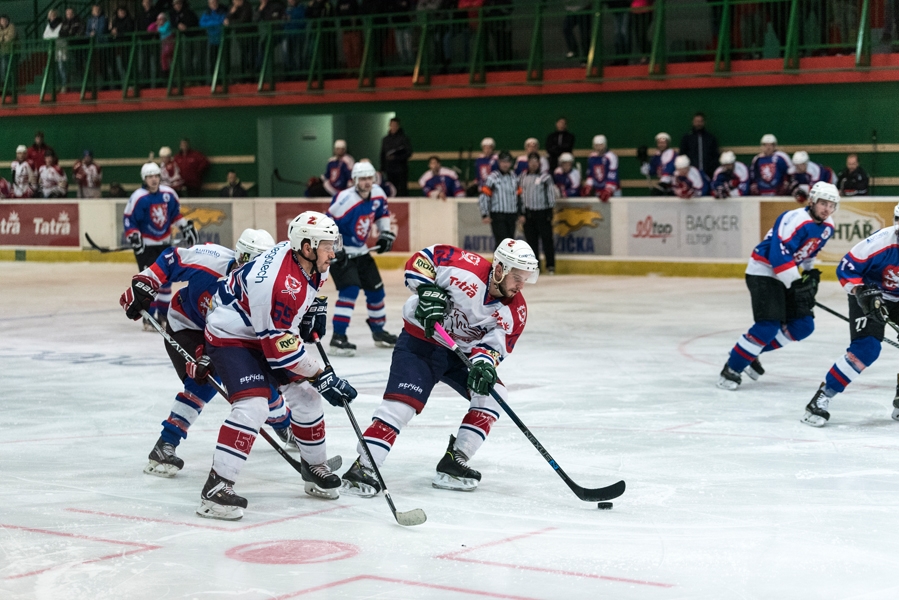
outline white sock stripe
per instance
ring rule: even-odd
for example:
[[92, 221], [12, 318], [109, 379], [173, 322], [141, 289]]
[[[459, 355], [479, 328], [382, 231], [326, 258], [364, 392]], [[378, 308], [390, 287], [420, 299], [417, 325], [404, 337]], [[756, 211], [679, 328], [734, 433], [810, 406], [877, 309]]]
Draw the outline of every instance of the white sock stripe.
[[742, 349], [748, 354], [752, 356], [757, 356], [761, 353], [762, 347], [759, 346], [745, 338], [745, 336], [741, 336], [738, 341], [736, 345]]
[[794, 341], [790, 338], [780, 329], [775, 336], [775, 340], [782, 346], [784, 346]]
[[369, 318], [382, 318], [386, 316], [386, 309], [383, 309], [374, 311], [369, 310], [368, 313]]
[[345, 316], [350, 317], [353, 313], [354, 308], [344, 307], [335, 307], [334, 311], [334, 315]]
[[171, 413], [185, 420], [191, 424], [198, 418], [199, 412], [179, 402], [176, 402], [171, 409]]
[[834, 366], [849, 382], [853, 381], [860, 373], [855, 366], [846, 359], [845, 354], [835, 361]]

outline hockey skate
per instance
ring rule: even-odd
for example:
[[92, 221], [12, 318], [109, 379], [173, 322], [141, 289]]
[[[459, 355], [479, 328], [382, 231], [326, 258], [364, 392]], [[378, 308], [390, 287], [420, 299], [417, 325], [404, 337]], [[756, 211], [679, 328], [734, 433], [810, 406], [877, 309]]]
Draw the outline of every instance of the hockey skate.
[[456, 438], [451, 435], [449, 444], [446, 452], [436, 467], [436, 474], [432, 484], [434, 488], [458, 491], [474, 491], [477, 487], [482, 475], [467, 465], [468, 458], [461, 452], [454, 448]]
[[[825, 383], [821, 383], [818, 390], [806, 407], [804, 415], [800, 421], [814, 427], [823, 427], [830, 418], [830, 413], [826, 410], [829, 405], [830, 398], [825, 395]], [[893, 413], [896, 414], [896, 408]]]
[[311, 496], [326, 499], [335, 499], [339, 497], [339, 493], [338, 489], [341, 485], [341, 479], [335, 474], [331, 470], [328, 463], [317, 465], [310, 465], [306, 460], [301, 458], [301, 475], [305, 483], [305, 492]]
[[[376, 347], [391, 348], [395, 346], [397, 340], [397, 336], [391, 334], [383, 329], [377, 330], [372, 329], [372, 336]], [[371, 328], [370, 322], [368, 319], [367, 322]]]
[[897, 383], [896, 396], [894, 397], [893, 404], [892, 419], [899, 421], [899, 374], [897, 374]]
[[753, 381], [757, 381], [765, 372], [758, 358], [756, 358], [745, 368], [743, 372], [749, 376]]
[[143, 318], [142, 322], [143, 326], [143, 331], [148, 332], [153, 332], [157, 331], [155, 329], [147, 318]]
[[183, 468], [184, 464], [183, 460], [176, 456], [175, 446], [170, 443], [166, 442], [160, 437], [151, 451], [149, 455], [149, 462], [142, 472], [159, 477], [170, 478]]
[[233, 489], [233, 482], [220, 477], [212, 469], [201, 493], [201, 506], [195, 511], [200, 517], [226, 520], [240, 520], [244, 515], [243, 510], [248, 504], [246, 499], [237, 495]]
[[331, 354], [335, 356], [342, 356], [351, 357], [355, 355], [356, 349], [356, 345], [349, 342], [346, 335], [333, 334], [330, 342]]
[[378, 494], [381, 490], [380, 484], [374, 473], [373, 469], [363, 466], [359, 457], [357, 459], [346, 473], [342, 477], [341, 489], [343, 492], [361, 497], [372, 497]]
[[734, 391], [738, 388], [742, 381], [741, 375], [732, 369], [726, 364], [725, 364], [720, 374], [719, 379], [716, 385], [718, 388], [730, 391]]
[[274, 429], [274, 430], [279, 439], [282, 443], [285, 450], [298, 450], [299, 448], [290, 426], [282, 428]]

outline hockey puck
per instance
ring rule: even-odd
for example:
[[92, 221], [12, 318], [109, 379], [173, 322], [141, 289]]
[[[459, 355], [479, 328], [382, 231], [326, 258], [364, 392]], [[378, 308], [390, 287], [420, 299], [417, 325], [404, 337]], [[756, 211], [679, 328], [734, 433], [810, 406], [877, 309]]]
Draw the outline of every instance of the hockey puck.
[[614, 507], [612, 502], [600, 502], [597, 504], [597, 508], [603, 510], [610, 510]]

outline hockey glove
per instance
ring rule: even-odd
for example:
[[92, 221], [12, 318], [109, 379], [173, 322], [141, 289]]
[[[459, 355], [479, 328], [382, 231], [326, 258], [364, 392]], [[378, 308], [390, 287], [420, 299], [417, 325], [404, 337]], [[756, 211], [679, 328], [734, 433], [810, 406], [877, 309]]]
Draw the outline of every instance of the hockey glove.
[[601, 202], [608, 202], [613, 195], [613, 191], [610, 187], [605, 187], [599, 191], [598, 195]]
[[120, 298], [120, 304], [125, 311], [127, 317], [133, 320], [139, 320], [141, 317], [141, 311], [149, 309], [157, 293], [157, 286], [155, 281], [143, 275], [137, 275], [133, 277], [131, 287], [124, 292]]
[[193, 221], [188, 221], [181, 229], [184, 246], [189, 247], [199, 244], [199, 239], [197, 230], [194, 226]]
[[310, 382], [323, 397], [332, 405], [336, 407], [340, 407], [351, 402], [357, 396], [357, 392], [347, 381], [336, 376], [332, 368], [329, 366], [316, 377], [308, 379]]
[[315, 298], [309, 309], [304, 315], [301, 320], [299, 328], [300, 337], [306, 343], [314, 343], [316, 337], [321, 338], [325, 336], [327, 321], [327, 298], [323, 296]]
[[331, 266], [335, 268], [340, 270], [344, 269], [348, 267], [349, 259], [346, 251], [341, 249], [335, 253], [335, 258], [331, 262]]
[[815, 305], [815, 298], [820, 280], [820, 271], [816, 269], [811, 269], [804, 272], [801, 278], [794, 281], [790, 288], [797, 311], [799, 315], [810, 315]]
[[139, 231], [135, 231], [128, 236], [127, 240], [136, 254], [140, 254], [144, 251], [145, 245], [142, 237]]
[[496, 371], [494, 367], [491, 363], [484, 361], [479, 361], [472, 364], [467, 379], [467, 387], [474, 393], [478, 395], [488, 395], [493, 388], [498, 379]]
[[862, 286], [855, 291], [856, 300], [859, 306], [865, 314], [876, 322], [881, 324], [885, 323], [884, 307], [883, 302], [882, 293], [879, 289]]
[[417, 291], [419, 298], [419, 302], [416, 308], [414, 316], [423, 326], [426, 338], [432, 338], [435, 332], [435, 323], [442, 323], [446, 315], [448, 307], [448, 293], [440, 287], [434, 284], [423, 284], [418, 287]]
[[215, 370], [210, 357], [203, 353], [203, 347], [198, 345], [197, 352], [198, 356], [196, 362], [187, 362], [185, 368], [187, 375], [191, 378], [198, 384], [202, 385], [206, 383], [209, 376], [213, 375]]
[[389, 230], [381, 231], [376, 245], [378, 254], [390, 251], [396, 238], [396, 234]]

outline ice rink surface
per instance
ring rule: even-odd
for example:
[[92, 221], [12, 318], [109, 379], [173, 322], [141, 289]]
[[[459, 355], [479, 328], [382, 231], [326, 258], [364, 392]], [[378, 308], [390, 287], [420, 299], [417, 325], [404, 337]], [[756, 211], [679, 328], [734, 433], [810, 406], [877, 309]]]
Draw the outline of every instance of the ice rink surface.
[[[449, 598], [614, 599], [893, 599], [899, 597], [895, 568], [899, 547], [895, 515], [899, 506], [899, 424], [890, 419], [899, 351], [885, 345], [880, 360], [832, 403], [830, 424], [818, 430], [799, 423], [805, 405], [848, 342], [847, 324], [821, 311], [812, 338], [761, 358], [768, 374], [732, 393], [714, 387], [727, 353], [751, 321], [748, 294], [741, 279], [555, 276], [528, 287], [529, 325], [499, 374], [511, 389], [510, 404], [573, 479], [587, 488], [627, 480], [627, 491], [608, 512], [577, 499], [506, 416], [500, 419], [472, 464], [484, 477], [474, 494], [432, 489], [433, 470], [468, 405], [443, 385], [400, 437], [382, 471], [399, 511], [422, 508], [429, 516], [426, 524], [408, 529], [396, 525], [383, 498], [322, 500], [304, 495], [301, 478], [261, 438], [235, 487], [250, 503], [242, 522], [203, 520], [194, 514], [228, 404], [219, 397], [211, 402], [178, 451], [187, 466], [172, 480], [141, 473], [179, 386], [160, 337], [127, 320], [117, 302], [135, 269], [132, 265], [0, 263], [0, 598], [92, 599]], [[334, 368], [361, 392], [353, 407], [359, 421], [367, 424], [385, 385], [391, 351], [372, 347], [360, 302], [348, 335], [361, 349], [355, 358], [334, 358]], [[355, 456], [355, 436], [343, 411], [326, 406], [329, 455], [342, 454], [346, 468]], [[399, 271], [387, 273], [388, 330], [399, 333], [399, 308], [406, 297]], [[818, 300], [846, 313], [846, 298], [836, 283], [823, 283]]]

